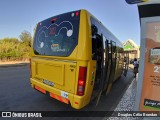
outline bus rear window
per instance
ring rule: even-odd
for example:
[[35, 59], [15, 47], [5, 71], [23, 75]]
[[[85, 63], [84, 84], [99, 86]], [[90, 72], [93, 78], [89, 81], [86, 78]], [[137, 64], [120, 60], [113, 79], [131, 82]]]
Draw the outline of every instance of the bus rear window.
[[36, 55], [55, 56], [69, 56], [73, 51], [77, 45], [78, 43], [79, 24], [80, 15], [80, 11], [74, 11], [76, 12], [71, 12], [67, 13], [52, 17], [43, 21], [38, 23], [35, 35], [34, 42], [33, 46], [34, 52]]

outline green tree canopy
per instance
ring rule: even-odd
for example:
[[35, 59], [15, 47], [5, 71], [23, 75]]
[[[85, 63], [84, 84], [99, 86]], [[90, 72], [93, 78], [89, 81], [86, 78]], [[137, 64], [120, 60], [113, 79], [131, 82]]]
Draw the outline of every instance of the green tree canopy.
[[9, 61], [10, 59], [10, 61], [15, 60], [25, 60], [29, 58], [30, 48], [31, 50], [30, 44], [31, 46], [32, 37], [30, 33], [30, 32], [27, 31], [23, 31], [20, 35], [20, 40], [19, 40], [16, 38], [8, 38], [0, 39], [0, 60], [3, 61], [7, 61], [5, 60]]
[[31, 45], [32, 37], [30, 32], [29, 32], [25, 30], [25, 31], [22, 32], [19, 37], [21, 42], [22, 42], [29, 45], [30, 47]]

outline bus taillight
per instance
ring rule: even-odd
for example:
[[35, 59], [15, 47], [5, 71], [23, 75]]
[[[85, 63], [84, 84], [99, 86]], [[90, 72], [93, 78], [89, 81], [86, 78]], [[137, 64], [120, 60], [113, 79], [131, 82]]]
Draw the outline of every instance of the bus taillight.
[[80, 96], [84, 95], [85, 87], [86, 79], [87, 71], [87, 67], [79, 67], [79, 72], [78, 81], [77, 94], [78, 95]]
[[77, 10], [76, 15], [77, 16], [79, 16], [79, 12]]

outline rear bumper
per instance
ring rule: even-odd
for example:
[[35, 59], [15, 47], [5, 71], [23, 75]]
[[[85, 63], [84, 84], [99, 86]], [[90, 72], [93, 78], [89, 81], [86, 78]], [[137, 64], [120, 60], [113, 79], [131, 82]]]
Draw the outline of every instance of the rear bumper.
[[76, 109], [80, 109], [86, 105], [88, 103], [85, 103], [84, 98], [85, 100], [85, 96], [79, 96], [69, 93], [68, 94], [68, 100], [67, 98], [63, 98], [61, 95], [62, 90], [46, 85], [39, 81], [32, 78], [30, 78], [30, 80], [32, 88], [36, 89], [38, 90], [44, 94], [49, 93], [50, 97], [54, 98], [62, 102], [70, 104], [68, 103], [70, 103], [72, 107]]

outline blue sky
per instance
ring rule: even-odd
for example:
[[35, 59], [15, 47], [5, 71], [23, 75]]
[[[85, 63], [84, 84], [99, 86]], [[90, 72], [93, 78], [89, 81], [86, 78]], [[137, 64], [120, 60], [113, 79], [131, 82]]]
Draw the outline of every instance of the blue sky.
[[138, 14], [138, 10], [136, 5], [129, 5], [124, 1], [126, 0], [0, 0], [0, 39], [7, 37], [14, 37], [19, 38], [20, 33], [25, 30], [29, 31], [33, 34], [33, 30], [36, 25], [36, 23], [47, 18], [63, 13], [75, 10], [84, 9], [88, 10], [89, 11], [95, 16], [122, 42], [128, 39], [134, 40], [139, 46], [140, 42], [140, 27]]

